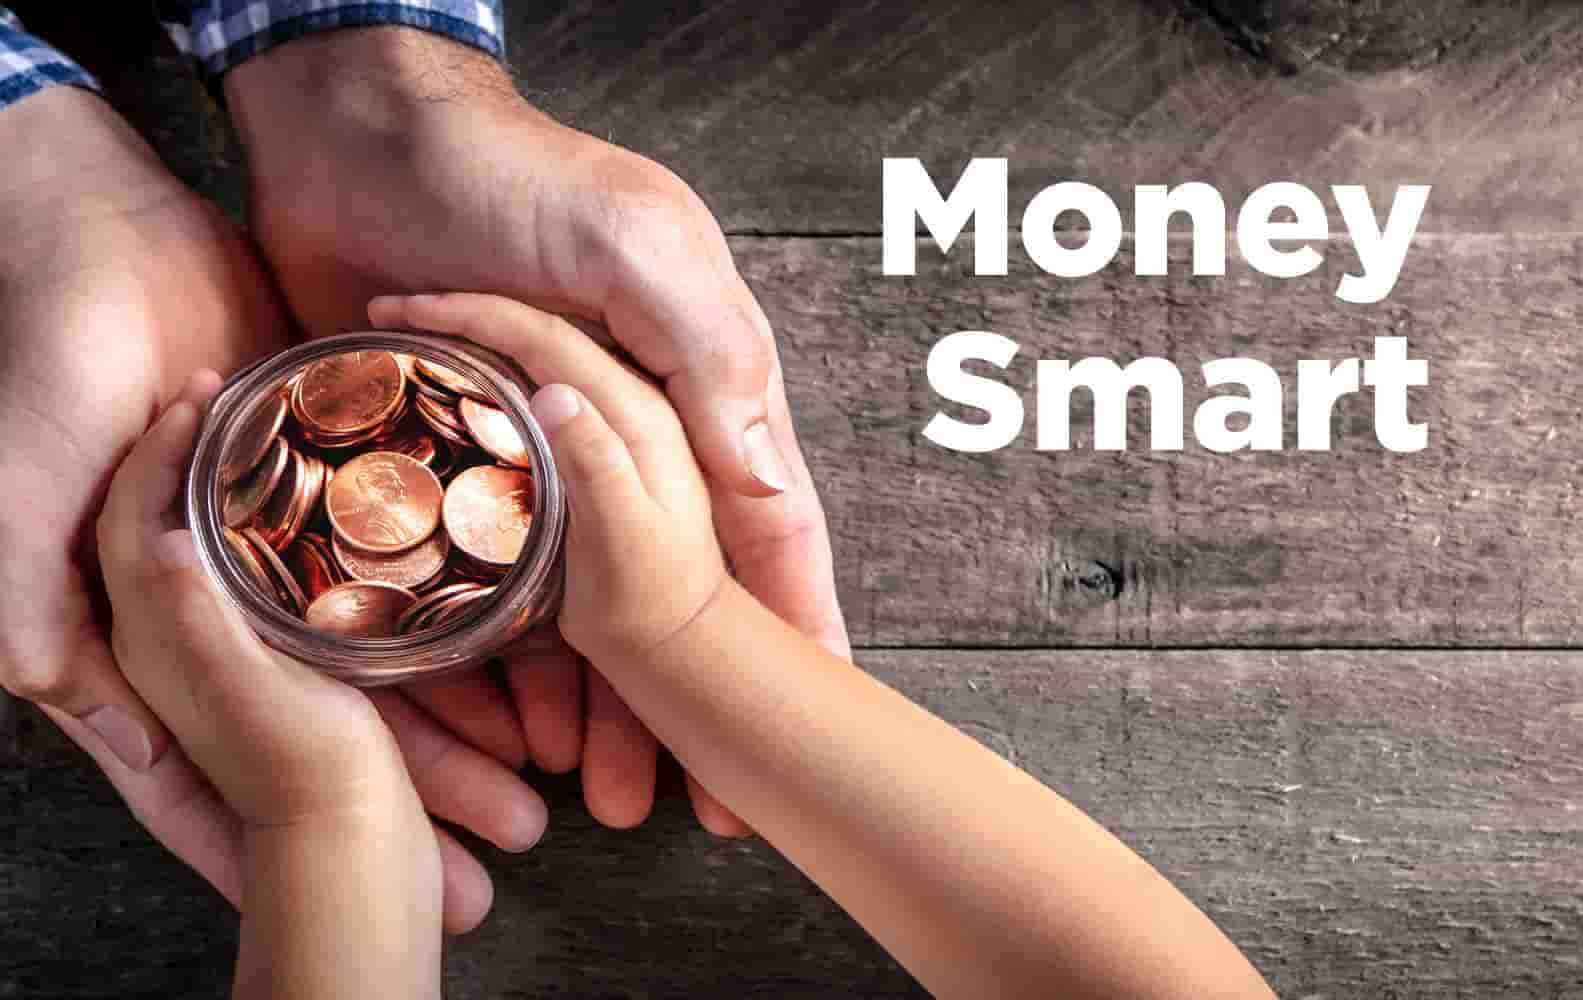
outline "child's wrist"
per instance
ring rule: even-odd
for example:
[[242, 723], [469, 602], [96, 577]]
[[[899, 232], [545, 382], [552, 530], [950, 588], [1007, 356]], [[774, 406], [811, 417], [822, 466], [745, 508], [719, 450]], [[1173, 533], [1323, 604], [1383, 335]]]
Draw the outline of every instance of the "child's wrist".
[[659, 630], [608, 628], [588, 636], [567, 636], [573, 646], [608, 676], [626, 669], [649, 670], [662, 663], [674, 661], [678, 651], [696, 647], [706, 642], [708, 636], [718, 631], [729, 617], [732, 609], [741, 607], [740, 602], [753, 600], [728, 573], [722, 571], [717, 581], [707, 590], [694, 609], [668, 626]]

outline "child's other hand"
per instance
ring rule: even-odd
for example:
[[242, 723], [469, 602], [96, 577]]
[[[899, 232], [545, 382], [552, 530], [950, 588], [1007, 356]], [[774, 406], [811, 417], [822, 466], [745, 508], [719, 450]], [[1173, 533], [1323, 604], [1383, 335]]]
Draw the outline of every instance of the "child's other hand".
[[380, 982], [406, 987], [437, 980], [444, 886], [441, 850], [396, 740], [367, 696], [267, 648], [212, 586], [196, 555], [191, 533], [181, 528], [179, 493], [203, 406], [218, 388], [218, 376], [205, 372], [195, 376], [122, 462], [112, 481], [98, 527], [98, 546], [113, 614], [112, 647], [121, 670], [236, 817], [242, 845], [243, 921], [237, 995], [274, 995], [288, 981], [304, 995], [325, 995], [353, 980], [376, 995], [391, 995]]
[[548, 437], [569, 499], [565, 601], [559, 623], [568, 642], [596, 664], [642, 656], [694, 620], [728, 578], [712, 524], [707, 487], [678, 418], [663, 393], [565, 320], [502, 297], [465, 293], [375, 299], [369, 311], [377, 323], [462, 335], [515, 359], [541, 388], [531, 402], [534, 415]]
[[203, 406], [218, 388], [218, 375], [200, 372], [131, 451], [114, 476], [98, 526], [98, 546], [113, 613], [112, 645], [121, 670], [238, 818], [244, 838], [257, 831], [384, 827], [392, 833], [422, 827], [428, 848], [416, 862], [438, 870], [438, 849], [396, 742], [367, 696], [267, 648], [212, 586], [197, 559], [190, 533], [181, 528], [179, 493]]

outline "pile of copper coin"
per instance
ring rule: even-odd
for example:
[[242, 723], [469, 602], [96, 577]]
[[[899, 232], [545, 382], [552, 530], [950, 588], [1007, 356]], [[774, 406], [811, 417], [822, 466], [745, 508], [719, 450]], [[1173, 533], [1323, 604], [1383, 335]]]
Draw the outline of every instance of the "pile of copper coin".
[[234, 556], [260, 593], [314, 627], [336, 635], [370, 638], [410, 635], [453, 621], [489, 595], [520, 554], [528, 534], [534, 499], [529, 455], [506, 414], [493, 405], [488, 395], [461, 374], [434, 362], [388, 352], [364, 351], [333, 355], [308, 365], [257, 409], [227, 445], [222, 466], [226, 539]]

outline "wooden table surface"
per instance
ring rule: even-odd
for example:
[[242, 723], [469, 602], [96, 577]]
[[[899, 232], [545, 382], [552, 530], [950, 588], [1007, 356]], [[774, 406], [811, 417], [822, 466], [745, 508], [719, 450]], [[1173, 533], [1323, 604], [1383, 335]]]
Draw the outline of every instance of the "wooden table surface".
[[[524, 91], [553, 114], [669, 163], [715, 208], [778, 331], [794, 412], [831, 516], [842, 597], [863, 665], [1068, 795], [1162, 868], [1229, 931], [1285, 997], [1583, 997], [1583, 632], [1579, 480], [1583, 291], [1583, 12], [1576, 3], [1475, 3], [1468, 0], [1116, 0], [1108, 2], [531, 2], [510, 0], [514, 61]], [[616, 834], [593, 825], [567, 781], [551, 781], [552, 835], [526, 858], [484, 852], [500, 889], [491, 922], [450, 949], [450, 997], [917, 997], [919, 988], [843, 914], [761, 843], [719, 843], [696, 829], [674, 789], [642, 831]], [[1082, 281], [1052, 279], [1015, 262], [1008, 279], [973, 278], [967, 257], [924, 250], [917, 280], [881, 277], [878, 232], [882, 156], [919, 155], [943, 178], [977, 154], [1011, 157], [1014, 207], [1056, 180], [1087, 179], [1129, 203], [1132, 184], [1208, 181], [1232, 204], [1264, 181], [1436, 185], [1400, 283], [1383, 304], [1350, 307], [1330, 295], [1349, 258], [1342, 246], [1310, 277], [1278, 283], [1234, 263], [1224, 279], [1188, 277], [1183, 243], [1173, 278], [1136, 279], [1126, 251], [1111, 270]], [[1426, 451], [1391, 455], [1375, 443], [1367, 399], [1342, 405], [1331, 454], [1038, 453], [1029, 437], [990, 456], [946, 453], [919, 435], [938, 403], [921, 375], [929, 347], [961, 328], [996, 329], [1024, 345], [1014, 379], [1031, 386], [1031, 357], [1164, 356], [1181, 363], [1192, 387], [1199, 360], [1246, 353], [1290, 373], [1299, 358], [1371, 355], [1374, 336], [1401, 335], [1431, 364], [1431, 384], [1410, 397], [1431, 435]], [[105, 782], [34, 713], [18, 711], [0, 745], [0, 997], [221, 997], [236, 941], [234, 915], [127, 817]], [[235, 208], [243, 182], [219, 119], [173, 57], [111, 53], [105, 74], [181, 175]]]

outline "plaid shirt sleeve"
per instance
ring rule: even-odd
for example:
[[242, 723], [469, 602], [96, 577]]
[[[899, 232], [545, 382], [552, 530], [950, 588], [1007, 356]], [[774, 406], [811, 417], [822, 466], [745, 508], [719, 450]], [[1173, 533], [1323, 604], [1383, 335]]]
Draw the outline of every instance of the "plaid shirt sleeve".
[[480, 49], [499, 59], [504, 56], [503, 0], [281, 0], [178, 0], [161, 4], [161, 18], [177, 47], [195, 57], [209, 73], [218, 75], [253, 56], [303, 36], [339, 28], [398, 24], [438, 33]]
[[98, 85], [94, 78], [74, 62], [36, 37], [25, 32], [17, 18], [6, 7], [0, 6], [0, 109], [48, 87], [62, 84], [73, 85], [97, 91]]

